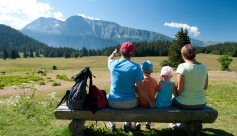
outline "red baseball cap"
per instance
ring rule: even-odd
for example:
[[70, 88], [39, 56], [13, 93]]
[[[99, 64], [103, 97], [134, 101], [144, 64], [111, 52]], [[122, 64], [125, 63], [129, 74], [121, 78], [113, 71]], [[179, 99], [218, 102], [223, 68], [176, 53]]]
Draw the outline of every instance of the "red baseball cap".
[[[126, 42], [124, 43], [123, 43], [120, 49], [120, 52], [123, 52], [125, 54], [134, 54], [135, 50], [135, 46], [131, 43], [130, 42]], [[125, 50], [126, 48], [129, 52], [130, 53], [126, 53], [122, 51]]]

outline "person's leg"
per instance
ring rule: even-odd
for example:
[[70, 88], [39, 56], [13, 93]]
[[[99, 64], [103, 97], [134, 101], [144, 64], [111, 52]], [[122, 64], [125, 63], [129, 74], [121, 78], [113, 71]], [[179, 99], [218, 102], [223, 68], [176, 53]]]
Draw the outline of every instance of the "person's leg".
[[151, 122], [146, 122], [146, 128], [149, 129], [150, 129], [151, 125]]
[[172, 99], [172, 105], [178, 108], [190, 110], [200, 109], [204, 107], [205, 107], [206, 103], [205, 104], [193, 105], [185, 105], [178, 102], [175, 97]]
[[138, 100], [136, 99], [128, 101], [112, 101], [108, 99], [108, 103], [109, 107], [116, 109], [132, 109], [138, 106]]
[[[112, 101], [108, 99], [108, 103], [109, 107], [116, 109], [132, 109], [138, 106], [138, 100], [136, 99], [128, 101], [120, 101], [122, 102], [116, 101]], [[124, 130], [127, 131], [133, 130], [135, 129], [135, 125], [131, 122], [125, 122], [124, 126]]]
[[141, 126], [140, 122], [135, 122], [136, 128], [136, 130], [140, 130]]
[[107, 123], [107, 127], [109, 127], [111, 131], [112, 132], [116, 130], [116, 127], [114, 122], [113, 121], [109, 121], [109, 123]]
[[[205, 107], [206, 103], [205, 104], [193, 105], [185, 105], [178, 102], [174, 96], [172, 100], [172, 105], [178, 108], [190, 110], [200, 109], [204, 107]], [[177, 127], [181, 127], [184, 125], [180, 123], [170, 123], [171, 128]]]

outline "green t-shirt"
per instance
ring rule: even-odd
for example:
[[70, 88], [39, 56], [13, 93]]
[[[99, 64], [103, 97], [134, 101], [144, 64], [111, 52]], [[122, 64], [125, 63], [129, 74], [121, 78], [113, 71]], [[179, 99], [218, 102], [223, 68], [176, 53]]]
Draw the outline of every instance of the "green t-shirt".
[[179, 65], [176, 72], [177, 73], [184, 75], [184, 86], [183, 90], [180, 95], [176, 97], [176, 100], [180, 103], [186, 105], [195, 105], [204, 104], [208, 101], [207, 100], [205, 96], [205, 92], [204, 88], [206, 79], [208, 73], [207, 69], [204, 64], [197, 64], [183, 63]]

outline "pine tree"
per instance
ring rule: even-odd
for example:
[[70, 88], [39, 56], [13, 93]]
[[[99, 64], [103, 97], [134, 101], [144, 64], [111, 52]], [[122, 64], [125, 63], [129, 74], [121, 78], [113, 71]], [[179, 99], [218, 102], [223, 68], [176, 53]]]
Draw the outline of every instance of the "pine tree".
[[16, 52], [17, 58], [20, 58], [19, 52]]
[[66, 52], [64, 52], [64, 56], [63, 54], [64, 58], [70, 58], [71, 57], [70, 53]]
[[31, 47], [30, 52], [29, 58], [30, 57], [34, 57], [34, 55]]
[[12, 49], [9, 54], [9, 58], [16, 59], [17, 58], [17, 54], [16, 54], [15, 50]]
[[40, 57], [39, 52], [37, 49], [35, 52], [35, 57]]
[[2, 57], [5, 61], [7, 57], [8, 59], [8, 54], [5, 48], [4, 48], [2, 52]]
[[27, 58], [26, 50], [25, 52], [24, 50], [23, 57], [23, 58]]
[[189, 38], [187, 29], [186, 28], [184, 33], [183, 28], [181, 28], [181, 30], [177, 32], [176, 37], [173, 42], [173, 43], [169, 48], [168, 60], [171, 62], [173, 67], [177, 67], [179, 64], [184, 62], [183, 58], [182, 57], [181, 50], [184, 45], [189, 44], [190, 44], [190, 38]]
[[237, 57], [237, 49], [235, 49], [232, 54], [232, 57]]

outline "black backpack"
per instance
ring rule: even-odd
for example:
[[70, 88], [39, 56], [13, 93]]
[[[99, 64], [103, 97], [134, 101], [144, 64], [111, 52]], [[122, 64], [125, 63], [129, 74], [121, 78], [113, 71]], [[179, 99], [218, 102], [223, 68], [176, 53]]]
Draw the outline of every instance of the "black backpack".
[[[73, 78], [75, 82], [75, 83], [71, 89], [66, 91], [66, 93], [65, 95], [60, 102], [57, 107], [58, 107], [63, 103], [66, 101], [67, 107], [72, 110], [81, 110], [83, 109], [92, 111], [94, 114], [97, 108], [97, 101], [90, 97], [92, 96], [89, 95], [92, 91], [92, 75], [90, 70], [89, 67], [86, 67], [85, 69], [80, 72], [75, 76]], [[87, 86], [87, 82], [88, 76], [90, 79], [89, 90], [89, 94], [87, 94], [86, 88]]]

